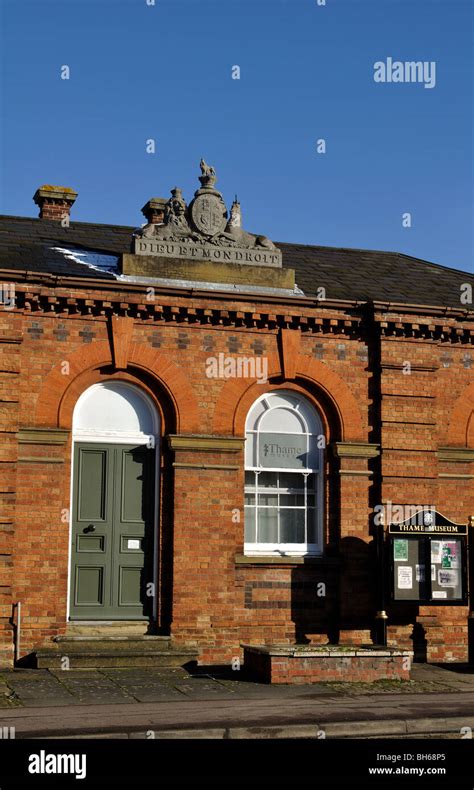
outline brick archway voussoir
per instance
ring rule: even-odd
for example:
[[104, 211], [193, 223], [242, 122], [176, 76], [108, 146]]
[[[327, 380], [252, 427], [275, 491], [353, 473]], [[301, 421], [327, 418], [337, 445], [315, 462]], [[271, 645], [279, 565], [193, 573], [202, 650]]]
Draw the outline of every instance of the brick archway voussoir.
[[[92, 384], [98, 380], [97, 371], [100, 367], [113, 365], [109, 342], [99, 341], [86, 348], [78, 349], [67, 357], [69, 368], [68, 376], [62, 373], [63, 361], [59, 362], [50, 372], [44, 381], [38, 397], [34, 422], [36, 426], [70, 428], [72, 411], [79, 396]], [[198, 432], [199, 422], [199, 412], [197, 400], [188, 379], [166, 353], [131, 343], [127, 370], [122, 372], [129, 378], [134, 369], [141, 369], [157, 381], [158, 385], [165, 389], [175, 409], [178, 431], [188, 433]]]
[[447, 435], [446, 444], [450, 447], [465, 447], [474, 448], [474, 432], [472, 428], [473, 423], [474, 405], [474, 382], [466, 388], [454, 403], [451, 413]]
[[[300, 384], [305, 381], [323, 391], [333, 404], [340, 420], [342, 439], [346, 441], [367, 441], [360, 409], [356, 399], [348, 386], [339, 375], [322, 362], [300, 354], [297, 361], [296, 377]], [[223, 435], [243, 435], [245, 420], [248, 410], [255, 399], [265, 391], [265, 387], [247, 379], [231, 378], [224, 385], [216, 404], [213, 427], [215, 433]], [[268, 357], [268, 379], [283, 376], [278, 355], [274, 354]], [[267, 386], [271, 388], [271, 383]]]

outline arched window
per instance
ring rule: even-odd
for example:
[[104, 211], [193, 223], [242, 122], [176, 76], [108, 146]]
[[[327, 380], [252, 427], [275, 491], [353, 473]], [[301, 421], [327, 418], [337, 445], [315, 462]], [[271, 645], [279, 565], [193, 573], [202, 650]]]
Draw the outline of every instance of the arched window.
[[245, 554], [318, 554], [322, 552], [323, 468], [323, 452], [324, 442], [321, 420], [309, 402], [297, 393], [279, 390], [261, 396], [252, 406], [246, 421], [245, 472]]

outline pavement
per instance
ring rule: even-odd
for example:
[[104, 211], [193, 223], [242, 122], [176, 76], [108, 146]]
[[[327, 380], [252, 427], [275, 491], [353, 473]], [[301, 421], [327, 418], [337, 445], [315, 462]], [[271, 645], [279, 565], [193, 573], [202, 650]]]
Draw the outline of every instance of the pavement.
[[162, 669], [0, 670], [0, 732], [5, 737], [28, 738], [209, 738], [217, 739], [268, 738], [467, 738], [474, 732], [474, 666], [458, 664], [435, 665], [413, 664], [411, 681], [378, 681], [374, 683], [320, 683], [308, 685], [270, 685], [253, 682], [240, 671], [233, 671], [228, 667], [199, 667], [192, 673], [180, 668]]

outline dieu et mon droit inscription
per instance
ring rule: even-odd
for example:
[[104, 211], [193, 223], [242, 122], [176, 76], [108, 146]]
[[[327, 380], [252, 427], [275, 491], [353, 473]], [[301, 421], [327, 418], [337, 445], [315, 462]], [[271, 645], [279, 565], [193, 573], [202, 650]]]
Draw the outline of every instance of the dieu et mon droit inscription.
[[280, 250], [267, 250], [256, 248], [252, 249], [235, 247], [229, 248], [219, 247], [203, 244], [166, 241], [160, 241], [144, 237], [135, 239], [133, 252], [137, 255], [152, 255], [165, 257], [225, 262], [242, 264], [281, 267], [282, 263], [282, 256]]

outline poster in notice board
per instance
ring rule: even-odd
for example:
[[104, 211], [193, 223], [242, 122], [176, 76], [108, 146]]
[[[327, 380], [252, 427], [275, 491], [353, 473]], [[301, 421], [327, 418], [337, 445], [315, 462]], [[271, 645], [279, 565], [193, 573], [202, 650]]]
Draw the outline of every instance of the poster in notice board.
[[450, 538], [446, 539], [438, 540], [431, 539], [432, 597], [435, 601], [446, 601], [461, 600], [463, 596], [462, 583], [462, 563], [461, 561], [462, 553], [461, 539], [457, 538]]
[[427, 594], [425, 572], [425, 551], [423, 539], [412, 538], [408, 539], [397, 538], [393, 539], [393, 579], [394, 599], [401, 601], [411, 601], [425, 598]]
[[399, 601], [442, 604], [447, 603], [462, 603], [466, 597], [463, 538], [421, 536], [406, 538], [393, 537], [391, 545], [392, 585], [393, 601]]

